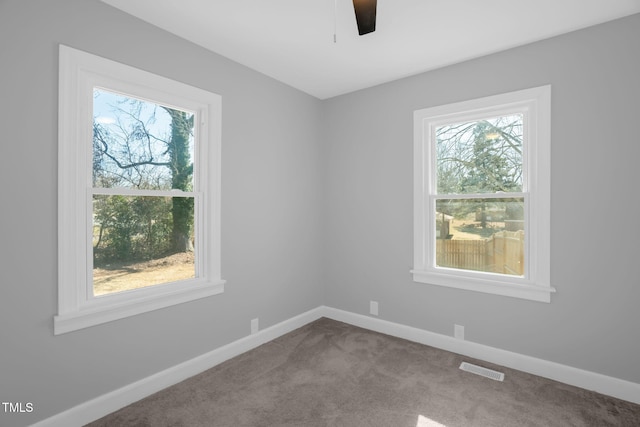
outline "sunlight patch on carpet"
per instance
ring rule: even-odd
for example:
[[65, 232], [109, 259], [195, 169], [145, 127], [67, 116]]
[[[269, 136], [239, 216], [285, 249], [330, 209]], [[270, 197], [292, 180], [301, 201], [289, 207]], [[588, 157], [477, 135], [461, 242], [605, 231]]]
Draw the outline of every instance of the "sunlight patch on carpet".
[[417, 427], [446, 427], [446, 426], [435, 421], [429, 418], [419, 414], [416, 426]]

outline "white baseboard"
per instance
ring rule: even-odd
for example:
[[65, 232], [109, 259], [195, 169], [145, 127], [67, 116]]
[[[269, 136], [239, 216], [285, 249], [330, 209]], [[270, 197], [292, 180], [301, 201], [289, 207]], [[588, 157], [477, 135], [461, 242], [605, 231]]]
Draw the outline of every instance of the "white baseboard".
[[323, 307], [323, 316], [364, 328], [460, 354], [536, 375], [638, 404], [640, 404], [640, 384], [548, 361], [455, 338], [367, 316], [328, 307]]
[[121, 408], [215, 366], [227, 360], [259, 346], [309, 323], [323, 317], [324, 307], [318, 307], [251, 335], [245, 337], [207, 353], [113, 391], [81, 404], [35, 424], [31, 427], [58, 427], [81, 426], [98, 419]]
[[54, 427], [81, 426], [95, 420], [154, 393], [213, 367], [225, 361], [281, 336], [322, 317], [328, 318], [467, 356], [526, 372], [635, 403], [640, 404], [640, 384], [635, 383], [491, 347], [375, 318], [324, 306], [320, 306], [292, 318], [185, 362], [81, 404], [35, 424], [31, 427]]

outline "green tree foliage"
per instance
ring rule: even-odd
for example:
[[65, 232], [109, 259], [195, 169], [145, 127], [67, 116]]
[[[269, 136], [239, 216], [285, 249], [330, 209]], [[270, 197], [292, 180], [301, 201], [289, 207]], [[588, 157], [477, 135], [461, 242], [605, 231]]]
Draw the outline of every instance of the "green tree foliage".
[[[181, 111], [165, 108], [171, 117], [171, 137], [169, 147], [172, 188], [187, 191], [191, 190], [191, 186], [193, 171], [193, 164], [190, 157], [189, 148], [189, 140], [193, 127], [193, 116]], [[172, 216], [173, 220], [172, 239], [172, 247], [175, 252], [183, 252], [193, 249], [190, 237], [193, 226], [193, 214], [194, 206], [192, 198], [175, 197], [172, 203]]]
[[[508, 157], [504, 155], [505, 149], [495, 126], [486, 121], [480, 121], [472, 128], [473, 142], [470, 147], [473, 155], [470, 161], [465, 165], [465, 169], [458, 182], [462, 193], [490, 193], [499, 191], [506, 192], [521, 190], [521, 184], [518, 180], [521, 173], [521, 167], [519, 163], [515, 165], [510, 164]], [[517, 153], [522, 153], [519, 146]]]
[[170, 199], [162, 197], [134, 197], [118, 195], [112, 196], [99, 195], [94, 197], [94, 209], [96, 226], [94, 244], [94, 262], [101, 264], [113, 261], [143, 260], [156, 258], [165, 255], [171, 251], [168, 238], [172, 229], [170, 210], [171, 206]]

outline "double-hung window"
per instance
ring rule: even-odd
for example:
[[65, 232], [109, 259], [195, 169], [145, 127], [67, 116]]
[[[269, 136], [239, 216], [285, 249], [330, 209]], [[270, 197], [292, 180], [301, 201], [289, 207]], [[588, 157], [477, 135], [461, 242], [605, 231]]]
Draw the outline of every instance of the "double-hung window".
[[54, 321], [54, 332], [58, 334], [212, 295], [223, 292], [224, 281], [220, 278], [220, 96], [207, 91], [64, 46], [60, 46], [59, 117], [59, 309]]
[[552, 289], [550, 282], [550, 86], [545, 86], [468, 101], [414, 111], [414, 260], [413, 279], [418, 282], [539, 301], [549, 302]]

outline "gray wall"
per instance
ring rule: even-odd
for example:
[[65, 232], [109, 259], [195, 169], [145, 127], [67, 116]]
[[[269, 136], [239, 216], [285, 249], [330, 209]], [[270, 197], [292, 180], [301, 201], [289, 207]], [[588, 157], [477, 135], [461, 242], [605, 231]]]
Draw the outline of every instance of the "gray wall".
[[[324, 148], [326, 225], [325, 256], [325, 305], [367, 315], [371, 299], [379, 302], [380, 318], [446, 335], [453, 335], [454, 323], [464, 325], [467, 340], [639, 383], [640, 335], [640, 280], [638, 273], [640, 230], [636, 221], [640, 216], [638, 165], [640, 157], [640, 14], [624, 19], [335, 98], [324, 102]], [[412, 265], [412, 112], [417, 109], [547, 84], [552, 84], [551, 201], [551, 281], [558, 291], [548, 304], [413, 283], [409, 271]]]
[[[634, 266], [640, 234], [634, 222], [640, 217], [635, 166], [640, 152], [637, 129], [640, 15], [322, 102], [93, 0], [0, 0], [0, 96], [2, 209], [0, 229], [0, 371], [0, 401], [34, 402], [34, 413], [12, 417], [0, 414], [0, 424], [23, 425], [42, 419], [248, 335], [250, 318], [259, 317], [263, 328], [323, 304], [366, 315], [370, 299], [380, 302], [380, 318], [451, 336], [454, 323], [465, 325], [468, 340], [640, 383], [640, 373], [634, 364], [640, 355], [639, 315], [640, 287]], [[223, 96], [222, 272], [228, 283], [224, 294], [54, 337], [52, 320], [57, 308], [57, 46], [61, 43], [219, 93]], [[415, 109], [549, 83], [553, 85], [552, 126], [552, 282], [559, 292], [546, 304], [412, 283], [409, 273], [412, 262], [412, 113]]]
[[[320, 101], [140, 21], [96, 0], [1, 1], [0, 6], [0, 105], [2, 201], [0, 243], [3, 254], [0, 258], [0, 401], [33, 402], [35, 410], [30, 414], [11, 417], [0, 412], [0, 425], [24, 426], [249, 335], [251, 318], [259, 317], [262, 329], [323, 304], [320, 277], [320, 204], [319, 127]], [[160, 74], [222, 95], [222, 169], [222, 273], [227, 282], [224, 294], [54, 337], [52, 320], [57, 311], [57, 155], [58, 47], [60, 43]]]

